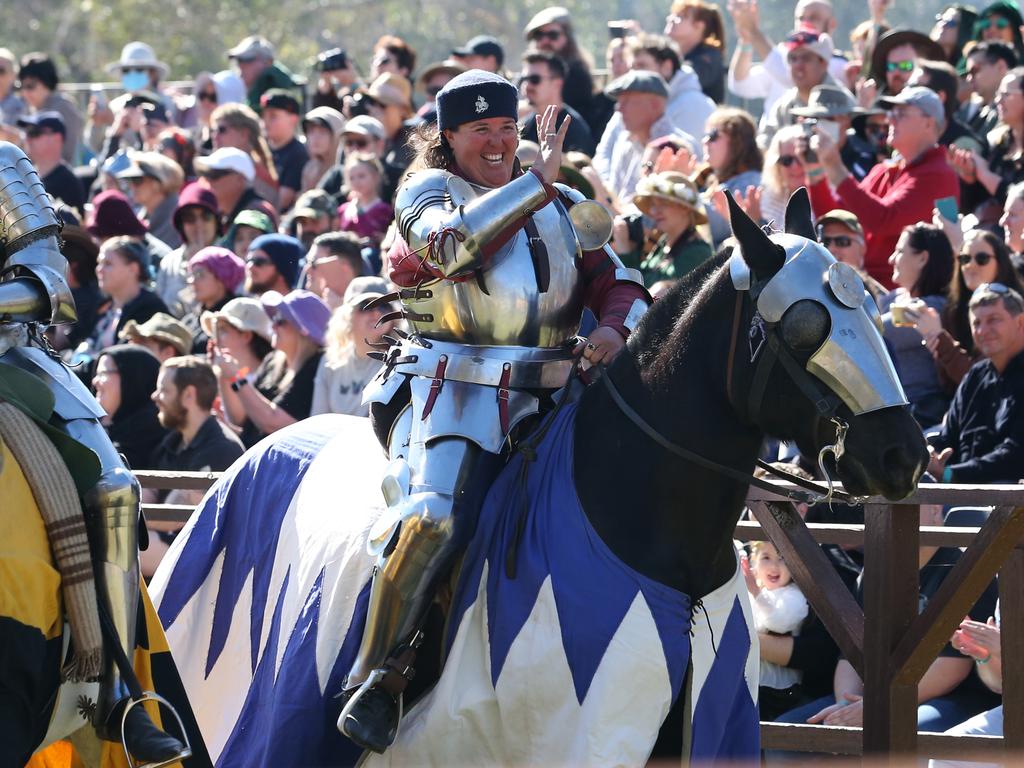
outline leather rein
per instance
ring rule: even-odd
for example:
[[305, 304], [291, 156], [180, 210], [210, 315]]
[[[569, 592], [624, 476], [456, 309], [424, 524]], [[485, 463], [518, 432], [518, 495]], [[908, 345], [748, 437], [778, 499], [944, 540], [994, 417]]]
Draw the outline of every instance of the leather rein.
[[[623, 397], [613, 383], [606, 367], [599, 363], [600, 378], [616, 406], [632, 423], [653, 441], [674, 455], [744, 485], [753, 486], [790, 499], [794, 502], [812, 505], [824, 501], [838, 500], [850, 504], [860, 503], [860, 499], [844, 491], [834, 490], [830, 481], [827, 487], [777, 468], [762, 460], [757, 459], [757, 468], [805, 490], [781, 488], [774, 483], [714, 461], [669, 440], [643, 418]], [[763, 345], [774, 353], [761, 358], [754, 380], [760, 384], [756, 391], [753, 384], [747, 413], [756, 413], [771, 369], [776, 360], [781, 361], [801, 390], [810, 397], [820, 415], [832, 418], [839, 401], [830, 391], [825, 396], [814, 383], [803, 380], [810, 378], [777, 339], [774, 331], [768, 331]], [[743, 292], [738, 290], [734, 314], [727, 366], [727, 390], [729, 401], [733, 403], [732, 382], [740, 319], [742, 315]], [[840, 436], [838, 454], [842, 452]]]

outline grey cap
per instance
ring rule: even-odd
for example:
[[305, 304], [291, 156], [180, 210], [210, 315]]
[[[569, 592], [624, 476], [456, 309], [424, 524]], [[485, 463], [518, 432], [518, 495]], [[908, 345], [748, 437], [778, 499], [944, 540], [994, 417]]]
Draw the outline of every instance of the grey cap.
[[257, 35], [253, 35], [243, 39], [234, 47], [227, 51], [227, 57], [231, 59], [249, 60], [259, 58], [264, 58], [273, 59], [275, 55], [274, 46], [264, 37]]
[[944, 107], [938, 95], [929, 88], [921, 86], [907, 86], [895, 96], [886, 96], [878, 99], [878, 103], [887, 108], [899, 105], [907, 105], [917, 107], [926, 115], [936, 120], [937, 125], [940, 131], [944, 129], [946, 122]]
[[826, 84], [816, 86], [811, 90], [806, 107], [798, 107], [791, 109], [791, 113], [796, 116], [816, 118], [822, 118], [851, 115], [856, 107], [856, 103], [852, 95], [845, 89], [839, 86]]
[[612, 98], [616, 98], [622, 93], [648, 93], [667, 99], [669, 95], [668, 87], [665, 81], [658, 73], [641, 70], [631, 70], [615, 80], [606, 87], [605, 94]]

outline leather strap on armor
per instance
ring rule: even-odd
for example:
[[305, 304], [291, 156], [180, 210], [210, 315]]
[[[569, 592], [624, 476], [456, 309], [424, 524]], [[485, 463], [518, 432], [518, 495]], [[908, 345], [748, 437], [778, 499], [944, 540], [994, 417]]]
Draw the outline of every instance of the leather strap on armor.
[[526, 219], [524, 228], [528, 238], [528, 245], [536, 276], [538, 292], [544, 293], [548, 290], [550, 283], [550, 266], [548, 252], [532, 216]]

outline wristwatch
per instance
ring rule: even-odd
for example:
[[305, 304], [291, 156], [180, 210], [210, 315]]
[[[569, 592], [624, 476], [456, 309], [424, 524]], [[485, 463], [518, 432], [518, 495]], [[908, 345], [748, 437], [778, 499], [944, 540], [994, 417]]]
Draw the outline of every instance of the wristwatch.
[[249, 384], [249, 380], [248, 377], [242, 377], [231, 382], [230, 386], [232, 391], [237, 393], [245, 386]]

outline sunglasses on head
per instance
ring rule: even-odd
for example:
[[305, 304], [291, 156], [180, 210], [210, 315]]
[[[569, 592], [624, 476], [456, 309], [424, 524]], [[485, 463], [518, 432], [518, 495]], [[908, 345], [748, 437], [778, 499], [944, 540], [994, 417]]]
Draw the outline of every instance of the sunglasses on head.
[[984, 283], [979, 285], [975, 292], [986, 291], [1002, 295], [1006, 295], [1009, 294], [1011, 289], [1003, 283], [999, 282], [992, 282], [990, 283]]
[[785, 167], [789, 167], [795, 163], [799, 163], [799, 159], [795, 155], [790, 154], [786, 155], [781, 155], [778, 159], [779, 164]]
[[908, 73], [913, 71], [915, 67], [915, 60], [903, 60], [899, 61], [886, 63], [886, 72], [901, 72]]
[[246, 259], [246, 264], [255, 267], [262, 267], [271, 265], [273, 262], [269, 258], [261, 256], [255, 256], [250, 258]]
[[983, 31], [988, 29], [993, 26], [1000, 30], [1008, 29], [1011, 23], [1006, 18], [999, 16], [990, 16], [978, 22], [978, 28]]
[[559, 30], [554, 30], [542, 31], [538, 30], [531, 33], [529, 39], [533, 41], [538, 41], [544, 39], [552, 41], [562, 38], [563, 32]]
[[203, 91], [197, 95], [198, 100], [213, 103], [217, 103], [217, 96], [216, 92], [207, 92]]
[[519, 79], [520, 84], [525, 83], [532, 85], [537, 85], [541, 83], [544, 78], [540, 74], [532, 73], [534, 74], [522, 75]]
[[961, 266], [966, 266], [970, 264], [972, 260], [979, 266], [985, 266], [995, 257], [994, 253], [990, 253], [985, 251], [981, 251], [973, 256], [969, 253], [962, 253], [957, 256], [958, 260]]
[[821, 244], [830, 249], [833, 245], [839, 248], [848, 248], [853, 244], [854, 240], [851, 236], [845, 235], [831, 237], [821, 236], [820, 239]]

